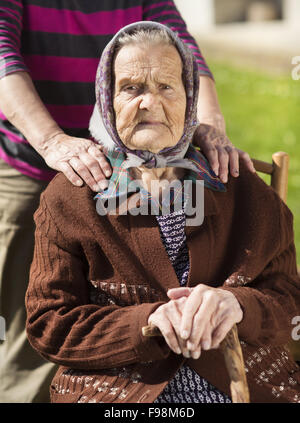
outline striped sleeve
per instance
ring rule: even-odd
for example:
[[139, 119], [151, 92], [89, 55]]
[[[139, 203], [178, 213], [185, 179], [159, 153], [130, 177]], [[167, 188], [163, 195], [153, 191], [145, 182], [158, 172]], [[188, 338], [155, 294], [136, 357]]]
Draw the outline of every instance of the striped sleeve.
[[22, 22], [23, 4], [21, 0], [0, 0], [0, 79], [9, 74], [19, 71], [29, 71], [24, 62], [23, 58], [20, 52], [20, 46], [22, 26]]
[[168, 26], [175, 32], [176, 32], [181, 39], [192, 51], [197, 61], [200, 74], [210, 76], [213, 80], [213, 76], [201, 53], [199, 48], [195, 40], [188, 31], [186, 24], [177, 8], [176, 7], [173, 0], [164, 1], [158, 0], [144, 0], [143, 5], [143, 20], [155, 21]]

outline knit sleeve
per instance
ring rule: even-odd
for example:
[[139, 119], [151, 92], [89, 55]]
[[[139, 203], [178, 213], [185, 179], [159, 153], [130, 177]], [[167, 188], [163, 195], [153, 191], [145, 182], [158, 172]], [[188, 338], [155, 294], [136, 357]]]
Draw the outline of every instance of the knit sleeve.
[[213, 80], [213, 76], [195, 40], [188, 31], [186, 24], [177, 8], [176, 7], [174, 1], [144, 0], [143, 5], [143, 20], [155, 21], [168, 26], [175, 32], [176, 32], [183, 42], [192, 50], [197, 62], [200, 75], [209, 75]]
[[238, 325], [239, 338], [250, 344], [259, 345], [272, 345], [276, 346], [290, 343], [292, 340], [292, 329], [293, 331], [292, 319], [300, 313], [300, 279], [297, 273], [296, 254], [294, 242], [293, 225], [293, 218], [292, 214], [286, 205], [285, 205], [274, 192], [275, 201], [271, 205], [273, 215], [278, 215], [278, 224], [270, 229], [274, 233], [269, 238], [269, 250], [273, 249], [273, 257], [268, 264], [256, 279], [252, 282], [245, 286], [230, 287], [223, 287], [223, 289], [229, 290], [235, 295], [241, 306], [244, 314], [243, 319]]
[[19, 71], [28, 71], [28, 69], [24, 62], [23, 58], [20, 52], [23, 10], [23, 2], [18, 0], [11, 1], [7, 0], [0, 0], [0, 79], [12, 73]]
[[147, 324], [148, 317], [162, 303], [160, 302], [121, 307], [115, 305], [103, 306], [92, 304], [89, 298], [89, 283], [86, 278], [87, 270], [87, 261], [79, 246], [66, 241], [52, 218], [53, 214], [47, 206], [44, 194], [42, 194], [39, 208], [35, 214], [36, 227], [34, 256], [30, 272], [30, 278], [26, 296], [27, 320], [27, 330], [28, 338], [33, 348], [44, 357], [50, 361], [66, 366], [83, 369], [100, 369], [116, 367], [141, 362], [160, 360], [167, 357], [170, 351], [166, 343], [159, 339], [142, 337], [141, 328]]

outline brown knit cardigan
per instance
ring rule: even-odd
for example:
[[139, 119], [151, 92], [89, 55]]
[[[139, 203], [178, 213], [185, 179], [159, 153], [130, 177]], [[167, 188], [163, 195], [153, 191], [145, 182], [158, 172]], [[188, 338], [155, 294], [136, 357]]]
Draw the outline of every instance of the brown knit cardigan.
[[[170, 351], [163, 338], [144, 338], [141, 331], [151, 313], [164, 302], [168, 301], [167, 289], [180, 286], [177, 277], [163, 245], [155, 216], [112, 215], [101, 217], [97, 214], [94, 194], [87, 186], [75, 187], [61, 173], [55, 177], [41, 197], [40, 206], [35, 215], [36, 228], [34, 256], [26, 298], [28, 338], [32, 346], [45, 358], [60, 365], [50, 387], [52, 402], [150, 403], [154, 401], [184, 361], [220, 390], [230, 395], [229, 380], [222, 354], [219, 350], [203, 351], [199, 360], [187, 359]], [[205, 189], [205, 217], [202, 226], [186, 226], [186, 232], [190, 261], [190, 271], [187, 285], [193, 287], [200, 283], [232, 291], [243, 308], [244, 316], [238, 326], [252, 402], [300, 402], [300, 370], [285, 345], [291, 341], [292, 318], [300, 313], [300, 282], [297, 275], [291, 213], [275, 192], [256, 175], [251, 174], [242, 164], [240, 178], [230, 178], [225, 194]]]

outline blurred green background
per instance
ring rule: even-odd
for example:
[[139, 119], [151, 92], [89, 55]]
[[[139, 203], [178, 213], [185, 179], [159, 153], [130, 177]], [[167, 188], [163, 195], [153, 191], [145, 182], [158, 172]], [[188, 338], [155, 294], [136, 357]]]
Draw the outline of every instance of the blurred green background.
[[[287, 203], [294, 216], [295, 241], [297, 253], [297, 261], [300, 266], [300, 195], [299, 191], [300, 181], [300, 80], [296, 81], [292, 79], [291, 75], [277, 76], [240, 67], [224, 62], [212, 60], [207, 56], [207, 61], [215, 77], [219, 100], [226, 120], [227, 134], [235, 146], [249, 153], [250, 157], [270, 162], [272, 153], [278, 151], [286, 151], [290, 156], [288, 195]], [[263, 179], [269, 184], [269, 178], [266, 174]]]

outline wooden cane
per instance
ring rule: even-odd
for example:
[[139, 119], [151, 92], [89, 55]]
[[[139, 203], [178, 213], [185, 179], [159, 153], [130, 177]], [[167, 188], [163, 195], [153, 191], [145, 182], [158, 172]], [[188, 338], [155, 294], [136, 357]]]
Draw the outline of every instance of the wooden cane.
[[[241, 346], [238, 337], [238, 332], [235, 324], [228, 333], [220, 345], [220, 347], [223, 353], [227, 370], [231, 381], [230, 384], [230, 389], [233, 403], [250, 403], [249, 393], [244, 364]], [[142, 328], [142, 334], [147, 337], [162, 336], [161, 332], [157, 327], [149, 325]]]

